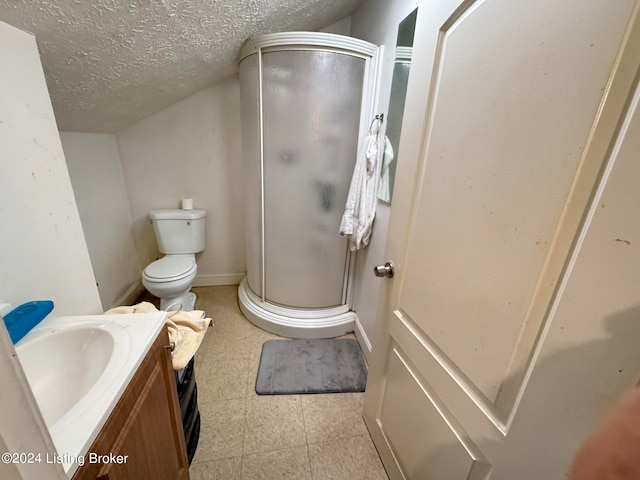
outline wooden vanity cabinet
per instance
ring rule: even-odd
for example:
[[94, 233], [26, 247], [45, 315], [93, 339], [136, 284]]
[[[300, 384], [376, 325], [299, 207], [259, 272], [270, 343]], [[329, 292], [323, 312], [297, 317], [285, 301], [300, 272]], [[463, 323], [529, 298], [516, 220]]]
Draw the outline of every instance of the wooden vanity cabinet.
[[[76, 471], [73, 480], [125, 480], [140, 479], [179, 480], [189, 479], [188, 462], [176, 386], [175, 375], [172, 369], [167, 328], [165, 326], [153, 345], [85, 457], [85, 464]], [[108, 462], [90, 463], [91, 454], [112, 455], [113, 463]]]

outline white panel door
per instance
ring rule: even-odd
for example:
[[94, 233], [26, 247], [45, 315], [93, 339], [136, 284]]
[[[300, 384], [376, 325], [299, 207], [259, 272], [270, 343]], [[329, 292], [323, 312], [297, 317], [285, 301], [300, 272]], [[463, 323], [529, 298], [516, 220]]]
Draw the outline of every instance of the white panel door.
[[[640, 31], [636, 25], [638, 1], [554, 0], [421, 1], [408, 94], [386, 259], [395, 263], [395, 277], [385, 280], [365, 406], [365, 418], [391, 477], [426, 480], [561, 478], [576, 446], [606, 402], [601, 399], [622, 389], [629, 379], [622, 374], [609, 392], [573, 397], [584, 377], [571, 362], [545, 364], [552, 351], [569, 349], [571, 341], [560, 340], [567, 332], [586, 332], [581, 314], [567, 315], [556, 337], [551, 328], [553, 313], [569, 298], [564, 295], [577, 257], [589, 262], [577, 239], [589, 234], [598, 188], [606, 183], [602, 173], [616, 141], [623, 141], [621, 124], [631, 113], [631, 98], [640, 61]], [[553, 430], [558, 419], [582, 407], [588, 411], [578, 422], [568, 422], [562, 434]], [[597, 368], [618, 372], [617, 361], [597, 358]], [[552, 389], [554, 402], [533, 403], [539, 392]], [[622, 215], [623, 209], [601, 211], [600, 215]], [[598, 295], [595, 285], [578, 295]]]

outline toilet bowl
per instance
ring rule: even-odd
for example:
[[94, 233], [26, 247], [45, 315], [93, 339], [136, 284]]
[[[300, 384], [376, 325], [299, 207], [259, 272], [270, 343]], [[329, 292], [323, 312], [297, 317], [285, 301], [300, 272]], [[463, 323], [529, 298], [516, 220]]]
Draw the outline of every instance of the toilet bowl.
[[197, 273], [197, 266], [194, 254], [168, 254], [148, 265], [144, 270], [142, 276], [142, 282], [145, 288], [153, 295], [160, 298], [160, 310], [182, 310], [189, 311], [194, 310], [196, 295], [189, 291]]

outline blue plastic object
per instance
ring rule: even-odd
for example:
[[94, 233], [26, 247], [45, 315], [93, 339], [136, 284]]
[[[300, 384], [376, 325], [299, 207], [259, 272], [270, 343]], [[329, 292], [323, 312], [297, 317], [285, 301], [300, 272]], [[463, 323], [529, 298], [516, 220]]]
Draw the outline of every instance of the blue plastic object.
[[28, 302], [19, 306], [10, 312], [4, 317], [4, 321], [12, 341], [15, 345], [21, 339], [53, 310], [54, 306], [53, 302], [49, 300], [43, 300]]

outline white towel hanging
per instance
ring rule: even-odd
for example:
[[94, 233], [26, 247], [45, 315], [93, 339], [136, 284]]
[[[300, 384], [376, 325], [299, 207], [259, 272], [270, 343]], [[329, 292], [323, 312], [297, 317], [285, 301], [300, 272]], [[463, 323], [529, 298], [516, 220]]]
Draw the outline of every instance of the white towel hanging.
[[350, 250], [354, 251], [364, 247], [368, 244], [376, 211], [377, 193], [384, 150], [384, 137], [381, 133], [382, 116], [376, 116], [371, 125], [369, 132], [358, 153], [343, 217], [340, 226], [340, 234], [348, 238]]

